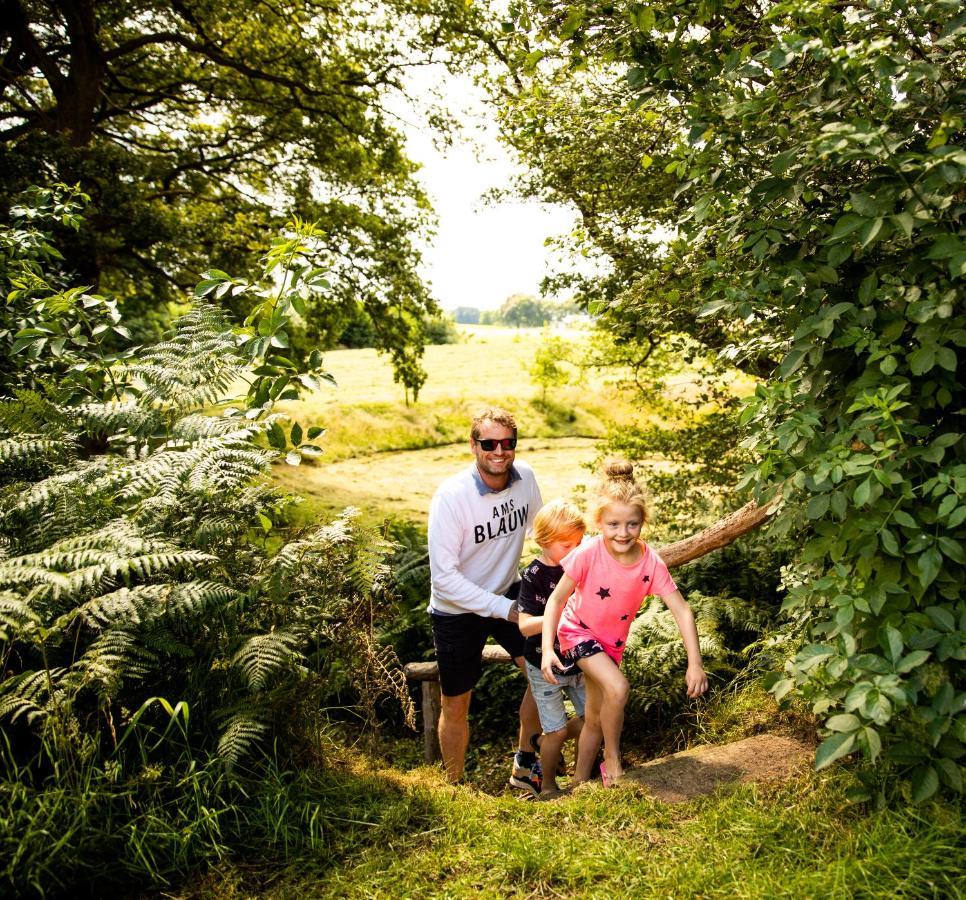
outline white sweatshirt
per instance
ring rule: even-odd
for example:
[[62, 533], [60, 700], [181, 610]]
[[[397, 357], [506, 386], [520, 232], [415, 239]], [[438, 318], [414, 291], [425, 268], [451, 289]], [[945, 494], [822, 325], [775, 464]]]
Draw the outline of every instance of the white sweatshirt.
[[512, 602], [504, 594], [519, 577], [519, 562], [526, 533], [532, 529], [534, 517], [542, 505], [542, 499], [532, 470], [524, 463], [516, 462], [511, 469], [509, 485], [501, 491], [493, 491], [482, 481], [475, 464], [444, 482], [434, 494], [429, 515], [428, 539], [432, 584], [429, 611], [444, 614], [475, 613], [484, 617], [507, 618]]

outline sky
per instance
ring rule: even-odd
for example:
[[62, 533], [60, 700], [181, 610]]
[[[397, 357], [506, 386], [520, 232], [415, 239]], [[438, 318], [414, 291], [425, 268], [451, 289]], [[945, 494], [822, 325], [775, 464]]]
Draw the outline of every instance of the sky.
[[432, 244], [421, 246], [424, 258], [421, 274], [431, 283], [433, 293], [444, 309], [466, 306], [495, 310], [513, 293], [538, 294], [541, 279], [551, 271], [548, 264], [559, 257], [543, 244], [548, 237], [569, 232], [577, 220], [576, 212], [568, 207], [521, 200], [486, 203], [482, 196], [492, 188], [507, 189], [520, 168], [498, 140], [496, 123], [480, 92], [467, 77], [448, 76], [441, 67], [433, 73], [420, 71], [408, 88], [417, 95], [432, 79], [442, 79], [444, 99], [465, 125], [467, 136], [443, 152], [435, 147], [431, 130], [418, 124], [419, 115], [411, 111], [402, 113], [409, 157], [423, 166], [417, 177], [429, 195], [438, 217], [437, 234]]

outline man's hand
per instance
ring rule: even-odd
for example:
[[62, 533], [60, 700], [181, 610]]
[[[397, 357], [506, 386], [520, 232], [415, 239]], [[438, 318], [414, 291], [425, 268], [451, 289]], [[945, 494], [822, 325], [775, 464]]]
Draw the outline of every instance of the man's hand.
[[518, 602], [517, 600], [513, 600], [507, 616], [507, 620], [512, 623], [518, 623], [519, 619], [519, 613]]
[[708, 687], [708, 679], [701, 665], [689, 665], [686, 674], [686, 679], [687, 693], [690, 698], [695, 698], [705, 693]]
[[545, 680], [552, 684], [559, 684], [554, 668], [562, 671], [565, 667], [552, 648], [543, 653], [541, 663], [541, 671]]

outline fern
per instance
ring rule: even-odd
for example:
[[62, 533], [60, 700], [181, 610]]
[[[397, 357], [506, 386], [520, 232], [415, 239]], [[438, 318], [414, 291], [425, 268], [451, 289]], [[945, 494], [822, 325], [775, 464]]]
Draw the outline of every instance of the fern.
[[[633, 702], [644, 711], [655, 703], [683, 695], [683, 675], [688, 659], [674, 616], [660, 601], [651, 600], [632, 625], [627, 641], [626, 668], [632, 684]], [[700, 648], [706, 671], [719, 677], [731, 677], [738, 669], [742, 651], [752, 636], [760, 634], [772, 621], [772, 612], [740, 598], [710, 596], [691, 590], [687, 599], [696, 620]]]
[[232, 713], [223, 729], [217, 744], [217, 753], [230, 767], [236, 764], [243, 757], [250, 752], [256, 743], [270, 731], [270, 724], [251, 710]]
[[240, 670], [245, 676], [248, 688], [253, 691], [260, 691], [265, 689], [271, 677], [277, 675], [284, 669], [294, 663], [300, 657], [295, 649], [300, 641], [294, 634], [282, 631], [275, 631], [265, 634], [255, 635], [247, 639], [231, 659], [231, 664]]
[[[236, 333], [219, 308], [199, 304], [177, 321], [170, 337], [137, 353], [91, 362], [91, 371], [108, 386], [98, 394], [96, 377], [48, 393], [26, 389], [0, 401], [0, 644], [0, 720], [18, 721], [57, 728], [57, 747], [100, 746], [99, 722], [133, 726], [148, 689], [176, 698], [200, 717], [191, 740], [233, 764], [271, 733], [298, 733], [307, 714], [325, 705], [332, 661], [342, 658], [363, 707], [373, 713], [378, 695], [398, 697], [410, 723], [414, 715], [398, 659], [374, 637], [389, 608], [391, 544], [361, 526], [353, 509], [330, 524], [293, 536], [277, 531], [267, 542], [251, 527], [268, 517], [277, 524], [286, 498], [264, 482], [276, 453], [264, 446], [265, 433], [279, 422], [271, 404], [297, 376], [289, 371], [279, 386], [257, 374], [245, 411], [210, 414], [249, 374], [250, 361], [240, 349], [249, 337]], [[39, 271], [30, 286], [44, 315], [69, 317], [84, 292], [61, 290], [51, 299]], [[19, 384], [41, 384], [46, 370], [35, 359]], [[273, 554], [277, 535], [290, 538]]]
[[26, 633], [30, 627], [39, 624], [40, 618], [23, 596], [11, 591], [0, 590], [0, 641], [10, 641], [13, 635], [20, 633]]

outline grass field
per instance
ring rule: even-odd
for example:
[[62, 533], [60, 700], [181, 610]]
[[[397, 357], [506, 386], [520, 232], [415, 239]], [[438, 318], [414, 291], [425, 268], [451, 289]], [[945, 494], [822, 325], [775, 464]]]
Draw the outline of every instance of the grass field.
[[[612, 383], [619, 373], [609, 378], [591, 374], [581, 383], [555, 390], [547, 405], [540, 403], [540, 392], [526, 371], [545, 334], [541, 330], [480, 327], [463, 331], [463, 339], [457, 344], [427, 346], [424, 363], [428, 376], [417, 403], [405, 406], [403, 387], [393, 382], [389, 360], [370, 349], [332, 351], [325, 355], [324, 366], [337, 382], [337, 386], [306, 395], [300, 401], [280, 405], [278, 409], [304, 425], [317, 424], [328, 429], [322, 441], [326, 462], [389, 451], [420, 449], [464, 441], [468, 433], [468, 423], [474, 412], [488, 404], [505, 406], [517, 417], [522, 437], [602, 436], [613, 422], [629, 422], [641, 414]], [[587, 340], [584, 333], [574, 332], [567, 337], [577, 345]]]
[[[661, 420], [657, 412], [635, 406], [632, 392], [619, 386], [622, 372], [590, 373], [581, 381], [553, 391], [544, 403], [527, 370], [546, 333], [542, 330], [478, 326], [463, 328], [461, 343], [427, 347], [424, 364], [429, 376], [417, 403], [405, 406], [402, 387], [393, 382], [389, 361], [370, 349], [333, 351], [325, 355], [324, 365], [339, 385], [309, 394], [299, 401], [279, 405], [279, 410], [304, 426], [319, 425], [328, 429], [320, 441], [325, 453], [319, 460], [296, 467], [278, 464], [273, 475], [279, 485], [306, 498], [297, 516], [302, 521], [333, 515], [349, 504], [360, 508], [370, 523], [388, 516], [424, 522], [430, 499], [438, 483], [472, 460], [467, 446], [469, 423], [475, 412], [489, 404], [502, 406], [514, 413], [520, 428], [520, 456], [536, 470], [544, 497], [577, 496], [592, 479], [598, 440], [615, 426]], [[667, 381], [669, 395], [679, 394], [694, 378], [687, 372], [672, 374]], [[585, 332], [569, 332], [562, 336], [578, 347], [588, 339]]]

